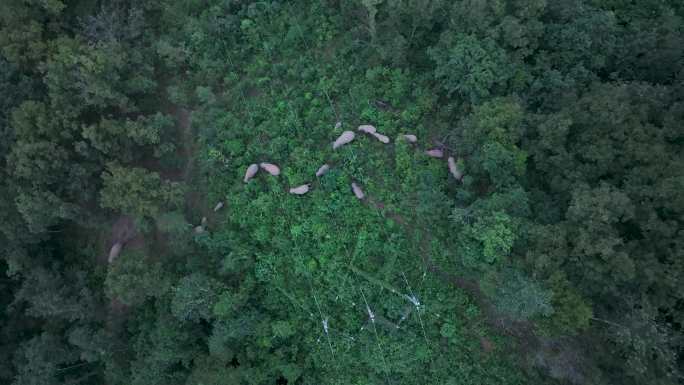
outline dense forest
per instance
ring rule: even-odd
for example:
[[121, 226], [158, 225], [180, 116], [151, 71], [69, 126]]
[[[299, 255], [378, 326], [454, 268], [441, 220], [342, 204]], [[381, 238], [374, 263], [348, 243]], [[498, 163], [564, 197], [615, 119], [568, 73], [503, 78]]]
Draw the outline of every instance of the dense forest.
[[[18, 385], [423, 384], [682, 384], [684, 376], [684, 2], [676, 0], [2, 0], [0, 10], [0, 383]], [[330, 145], [347, 130], [355, 133], [355, 140], [335, 149]], [[280, 167], [272, 176], [267, 167], [246, 178], [263, 161]], [[375, 137], [356, 129], [373, 125]], [[289, 190], [304, 185], [301, 196]], [[315, 175], [323, 163], [331, 168]]]

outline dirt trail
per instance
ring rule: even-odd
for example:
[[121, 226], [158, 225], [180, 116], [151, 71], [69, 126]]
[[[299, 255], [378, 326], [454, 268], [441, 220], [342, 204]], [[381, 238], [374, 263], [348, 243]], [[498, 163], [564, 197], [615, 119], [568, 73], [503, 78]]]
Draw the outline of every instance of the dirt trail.
[[[158, 170], [163, 177], [169, 179], [177, 181], [188, 181], [194, 166], [193, 155], [195, 153], [197, 144], [195, 140], [191, 125], [191, 111], [183, 107], [174, 105], [170, 107], [169, 112], [176, 118], [179, 138], [178, 142], [180, 145], [176, 150], [177, 156], [185, 161], [182, 167], [175, 169]], [[122, 244], [124, 249], [138, 249], [144, 247], [146, 241], [143, 235], [137, 231], [134, 219], [127, 215], [122, 215], [113, 222], [109, 236], [104, 247], [105, 251], [98, 259], [99, 263], [108, 264], [108, 254], [113, 245], [118, 243]], [[191, 198], [198, 199], [194, 194], [189, 194], [188, 199], [191, 202]]]
[[196, 151], [196, 143], [191, 124], [191, 111], [183, 107], [174, 106], [172, 109], [172, 113], [177, 119], [180, 130], [181, 141], [182, 145], [180, 149], [180, 154], [186, 161], [181, 174], [181, 180], [187, 181], [193, 167], [193, 156]]
[[[197, 144], [191, 124], [191, 111], [185, 108], [174, 105], [168, 110], [176, 118], [178, 130], [178, 141], [180, 145], [176, 150], [177, 156], [185, 160], [181, 168], [157, 170], [165, 178], [186, 183], [191, 178], [194, 165], [193, 156], [197, 148]], [[158, 241], [159, 236], [145, 237], [136, 227], [135, 220], [127, 215], [121, 215], [112, 225], [109, 238], [107, 242], [106, 253], [99, 258], [98, 262], [105, 264], [112, 263], [108, 259], [108, 254], [112, 246], [118, 243], [123, 244], [123, 250], [142, 249], [149, 243]], [[129, 307], [118, 299], [114, 298], [109, 301], [107, 315], [107, 325], [110, 330], [120, 330], [129, 311]], [[197, 205], [198, 197], [198, 192], [190, 192], [186, 198], [188, 206]]]

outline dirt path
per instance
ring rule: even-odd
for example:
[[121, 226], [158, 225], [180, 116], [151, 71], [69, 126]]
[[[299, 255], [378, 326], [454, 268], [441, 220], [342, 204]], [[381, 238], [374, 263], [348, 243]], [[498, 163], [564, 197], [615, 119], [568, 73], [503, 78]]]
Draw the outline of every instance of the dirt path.
[[[172, 114], [176, 117], [180, 131], [180, 142], [182, 145], [177, 151], [182, 158], [187, 160], [181, 170], [173, 172], [165, 176], [175, 176], [171, 179], [179, 179], [182, 181], [186, 181], [192, 168], [192, 156], [195, 142], [192, 137], [190, 121], [190, 112], [185, 108], [174, 106], [171, 110]], [[108, 253], [112, 246], [118, 243], [122, 244], [124, 248], [128, 249], [135, 248], [142, 248], [145, 243], [144, 236], [137, 231], [133, 218], [127, 215], [121, 215], [113, 224], [111, 230], [111, 234], [108, 240], [106, 249]], [[110, 263], [113, 261], [108, 261], [108, 255], [103, 255], [98, 262], [105, 263]]]
[[194, 132], [191, 125], [191, 111], [183, 107], [174, 106], [172, 109], [172, 113], [177, 119], [180, 130], [181, 141], [182, 145], [180, 149], [180, 154], [186, 161], [182, 171], [180, 179], [184, 181], [187, 181], [193, 168], [194, 163], [193, 160], [193, 156], [197, 149], [197, 143], [194, 136]]
[[[174, 106], [171, 109], [172, 114], [176, 117], [180, 131], [180, 140], [183, 144], [178, 149], [178, 156], [186, 161], [175, 177], [178, 181], [186, 183], [188, 187], [185, 199], [186, 213], [186, 217], [191, 220], [198, 221], [205, 215], [210, 221], [214, 213], [207, 206], [204, 184], [201, 180], [197, 180], [197, 165], [195, 161], [196, 155], [200, 149], [200, 144], [196, 139], [196, 131], [192, 124], [192, 111], [184, 107]], [[216, 201], [211, 205], [212, 209]]]
[[[179, 131], [179, 141], [181, 145], [177, 150], [178, 156], [185, 160], [183, 166], [176, 170], [160, 170], [166, 178], [183, 182], [188, 182], [194, 166], [193, 155], [197, 146], [191, 124], [191, 112], [183, 107], [173, 106], [170, 111], [177, 119]], [[147, 242], [141, 233], [136, 229], [135, 222], [130, 216], [121, 215], [112, 225], [107, 247], [107, 253], [113, 245], [120, 243], [124, 249], [139, 249], [144, 248]], [[129, 311], [129, 307], [114, 297], [109, 301], [107, 315], [107, 325], [110, 330], [120, 330]], [[103, 254], [98, 261], [103, 264], [112, 263], [108, 259], [108, 254]], [[189, 194], [188, 199], [195, 196], [197, 194]]]

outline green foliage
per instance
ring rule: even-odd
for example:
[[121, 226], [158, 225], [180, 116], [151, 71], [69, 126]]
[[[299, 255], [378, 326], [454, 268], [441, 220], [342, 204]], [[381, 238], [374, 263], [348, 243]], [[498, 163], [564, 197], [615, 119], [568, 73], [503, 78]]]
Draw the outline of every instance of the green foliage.
[[76, 220], [80, 210], [77, 206], [68, 203], [61, 200], [54, 194], [48, 191], [38, 191], [38, 192], [26, 194], [22, 193], [15, 198], [16, 209], [22, 216], [24, 221], [31, 232], [36, 233], [40, 233], [45, 232], [48, 228], [57, 224], [62, 220]]
[[455, 94], [472, 103], [480, 103], [493, 95], [499, 94], [505, 89], [509, 80], [514, 75], [514, 70], [506, 56], [506, 52], [491, 39], [487, 38], [482, 40], [472, 35], [459, 34], [455, 35], [449, 33], [443, 35], [438, 45], [430, 50], [430, 54], [436, 65], [435, 77], [449, 96]]
[[110, 299], [120, 301], [127, 305], [139, 305], [148, 299], [162, 296], [169, 288], [169, 283], [168, 279], [165, 275], [160, 264], [149, 261], [141, 251], [126, 250], [112, 263], [111, 268], [108, 272], [105, 283], [105, 287], [107, 295]]
[[26, 301], [28, 305], [26, 314], [38, 317], [49, 317], [70, 320], [74, 320], [87, 317], [89, 312], [93, 310], [96, 305], [94, 295], [87, 286], [86, 271], [69, 271], [62, 273], [45, 269], [35, 268], [23, 282], [21, 288], [16, 292], [15, 301]]
[[110, 163], [106, 172], [102, 174], [103, 186], [101, 193], [101, 203], [102, 207], [113, 209], [140, 219], [147, 217], [156, 217], [164, 208], [175, 208], [181, 204], [183, 197], [183, 189], [180, 183], [161, 179], [160, 174], [141, 168], [127, 168]]
[[507, 269], [493, 274], [483, 280], [483, 288], [493, 300], [493, 304], [497, 310], [505, 316], [518, 321], [523, 320], [527, 320], [533, 317], [548, 317], [554, 313], [554, 309], [551, 303], [552, 295], [550, 291], [545, 289], [535, 282], [524, 276], [519, 272], [511, 269]]
[[475, 267], [483, 263], [492, 264], [505, 258], [508, 257], [516, 237], [515, 225], [511, 218], [506, 213], [499, 211], [494, 212], [485, 216], [474, 217], [472, 211], [468, 209], [455, 208], [452, 214], [453, 221], [458, 225], [459, 233], [463, 240], [467, 249], [466, 258], [463, 262], [471, 267]]
[[498, 190], [513, 185], [525, 174], [527, 155], [519, 146], [524, 133], [524, 112], [519, 102], [512, 99], [502, 99], [498, 98], [475, 107], [470, 117], [463, 122], [462, 142], [457, 142], [456, 146], [471, 155], [473, 159], [472, 166], [468, 171], [476, 175], [485, 174]]
[[[134, 121], [102, 120], [95, 125], [88, 126], [83, 129], [83, 138], [88, 140], [91, 146], [103, 153], [115, 158], [128, 162], [137, 159], [135, 152], [138, 151], [140, 146], [161, 144], [161, 136], [173, 127], [173, 120], [169, 116], [158, 113], [151, 116], [141, 117]], [[161, 146], [157, 146], [161, 150], [168, 150]]]
[[603, 271], [594, 273], [587, 271], [583, 278], [594, 282], [599, 287], [606, 276], [611, 276], [611, 281], [619, 285], [621, 281], [630, 281], [635, 275], [634, 266], [626, 253], [621, 251], [623, 241], [616, 231], [615, 224], [624, 223], [632, 219], [634, 215], [634, 207], [628, 196], [604, 184], [595, 189], [587, 189], [579, 188], [575, 190], [567, 212], [567, 219], [577, 231], [570, 234], [573, 239], [572, 255], [581, 255], [588, 259], [593, 257], [602, 260], [601, 264]]
[[551, 303], [555, 311], [551, 316], [550, 323], [553, 328], [567, 334], [573, 334], [587, 329], [593, 316], [593, 311], [591, 305], [586, 303], [586, 301], [571, 285], [567, 280], [560, 278], [558, 273], [552, 276], [549, 283], [552, 288], [553, 294]]
[[139, 327], [134, 339], [131, 343], [137, 355], [130, 361], [130, 372], [129, 383], [138, 385], [171, 384], [183, 384], [188, 376], [186, 372], [195, 358], [200, 358], [205, 348], [198, 345], [195, 336], [199, 330], [187, 327], [170, 314], [161, 309], [158, 313], [149, 313], [140, 320]]
[[198, 321], [201, 319], [209, 320], [211, 317], [214, 305], [222, 286], [219, 282], [200, 274], [193, 274], [188, 276], [181, 278], [178, 284], [174, 287], [171, 308], [173, 315], [181, 321]]
[[[57, 336], [45, 332], [32, 338], [23, 344], [21, 348], [17, 351], [15, 358], [17, 366], [21, 368], [16, 377], [13, 383], [19, 385], [27, 385], [31, 384], [48, 385], [59, 384], [58, 375], [61, 366], [70, 364], [77, 361], [76, 351], [67, 345]], [[73, 373], [67, 373], [67, 378], [73, 378]]]
[[515, 229], [511, 227], [513, 224], [511, 218], [506, 214], [502, 212], [494, 212], [491, 217], [483, 218], [478, 220], [473, 227], [472, 232], [475, 238], [482, 243], [483, 249], [483, 254], [487, 262], [491, 263], [507, 255], [511, 250], [515, 235]]

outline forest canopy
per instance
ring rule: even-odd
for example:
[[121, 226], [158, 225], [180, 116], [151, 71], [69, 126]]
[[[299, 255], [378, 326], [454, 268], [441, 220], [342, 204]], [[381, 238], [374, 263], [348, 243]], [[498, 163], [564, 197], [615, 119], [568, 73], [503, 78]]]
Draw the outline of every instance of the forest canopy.
[[684, 156], [684, 2], [672, 0], [313, 0], [291, 1], [213, 0], [7, 0], [0, 2], [0, 350], [0, 382], [14, 385], [409, 384], [678, 384], [684, 381]]

